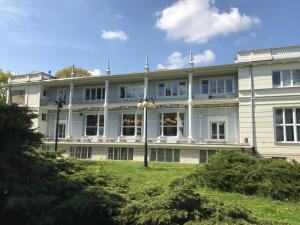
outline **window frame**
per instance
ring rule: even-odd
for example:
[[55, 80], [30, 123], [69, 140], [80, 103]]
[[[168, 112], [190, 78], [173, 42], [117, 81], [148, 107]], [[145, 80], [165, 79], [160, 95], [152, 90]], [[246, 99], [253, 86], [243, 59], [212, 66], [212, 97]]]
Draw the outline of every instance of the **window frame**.
[[[219, 78], [209, 79], [210, 78], [204, 79], [200, 79], [200, 93], [201, 95], [218, 96], [222, 96], [231, 95], [236, 93], [235, 88], [235, 78], [233, 77], [226, 77], [228, 78], [221, 77], [223, 78]], [[208, 81], [208, 93], [203, 93], [203, 90], [202, 85], [203, 81]], [[211, 83], [212, 81], [216, 81], [216, 93], [212, 93], [211, 90]], [[229, 79], [232, 83], [232, 92], [227, 92], [227, 82]], [[219, 82], [222, 81], [224, 82], [224, 93], [220, 92], [219, 91]]]
[[[209, 130], [208, 140], [212, 142], [224, 142], [228, 141], [228, 118], [226, 117], [208, 117], [208, 132]], [[217, 138], [215, 139], [212, 138], [212, 123], [217, 123]], [[220, 139], [220, 134], [219, 132], [220, 128], [220, 123], [224, 123], [224, 139]]]
[[[133, 161], [133, 157], [134, 153], [133, 147], [118, 147], [114, 146], [116, 147], [108, 147], [107, 150], [107, 160], [120, 160]], [[126, 159], [122, 158], [122, 150], [123, 150], [126, 149]], [[110, 150], [112, 150], [112, 153], [110, 153]], [[117, 157], [114, 156], [117, 155]]]
[[[144, 98], [144, 84], [140, 83], [142, 84], [136, 84], [120, 85], [118, 87], [118, 99], [125, 100], [131, 100], [140, 99]], [[133, 97], [127, 97], [127, 95], [128, 89], [132, 89], [133, 88], [137, 88], [137, 91], [139, 87], [140, 88], [142, 89], [141, 96], [139, 96], [139, 92], [136, 93], [135, 92]], [[123, 99], [121, 96], [121, 88], [124, 88], [125, 94], [124, 92], [125, 96]]]
[[[292, 69], [276, 70], [272, 70], [272, 87], [275, 88], [280, 88], [295, 87], [299, 87], [300, 85], [300, 84], [294, 84], [294, 71], [300, 71], [300, 68], [294, 68], [296, 69]], [[290, 85], [283, 85], [283, 72], [285, 71], [289, 71], [290, 81]], [[274, 85], [273, 78], [275, 72], [279, 72], [280, 74], [280, 84], [278, 85]]]
[[[218, 150], [212, 149], [200, 149], [199, 152], [199, 164], [208, 163], [210, 157], [216, 154], [217, 154]], [[205, 162], [201, 161], [203, 162], [200, 161], [202, 160], [201, 153], [205, 153]], [[212, 153], [213, 152], [215, 153]]]
[[[120, 136], [128, 137], [141, 136], [143, 135], [143, 114], [139, 112], [132, 113], [128, 112], [121, 113], [120, 130]], [[124, 126], [123, 123], [123, 119], [124, 115], [134, 115], [134, 126]], [[125, 127], [134, 128], [134, 134], [132, 135], [124, 135], [123, 132], [123, 128]], [[141, 125], [139, 126], [137, 125], [138, 117], [141, 116]], [[141, 129], [140, 134], [138, 134], [138, 129]]]
[[[159, 112], [159, 132], [158, 132], [160, 136], [172, 137], [185, 136], [185, 121], [186, 115], [185, 117], [185, 112], [179, 111], [175, 111], [177, 112]], [[165, 113], [166, 114], [176, 114], [176, 125], [173, 126], [169, 125], [165, 126], [164, 124]], [[166, 135], [164, 131], [164, 128], [166, 127], [176, 127], [176, 135]], [[183, 116], [183, 126], [180, 126], [179, 122], [177, 121], [182, 121], [180, 117], [180, 114], [184, 115]], [[180, 133], [182, 129], [182, 133], [180, 135]]]
[[[77, 159], [81, 160], [85, 160], [92, 159], [92, 147], [86, 146], [70, 146], [69, 149], [69, 158]], [[84, 147], [86, 150], [86, 157], [82, 157], [84, 154], [83, 155], [83, 151]], [[80, 154], [78, 154], [76, 152], [78, 149]], [[76, 156], [80, 155], [80, 157], [78, 157]]]
[[[162, 147], [160, 148], [151, 148], [150, 151], [150, 156], [149, 161], [155, 162], [159, 162], [166, 163], [164, 162], [180, 163], [181, 159], [181, 153], [180, 148], [175, 148], [169, 147], [171, 148], [166, 147]], [[167, 151], [165, 150], [172, 150], [172, 160], [170, 161], [167, 160]], [[158, 151], [160, 151], [163, 150], [163, 159], [162, 161], [158, 159], [159, 157]], [[175, 162], [175, 151], [177, 151], [178, 158], [178, 162], [177, 159]], [[155, 159], [154, 161], [152, 157], [153, 155], [153, 149], [155, 153]]]
[[[100, 111], [96, 113], [85, 113], [84, 116], [84, 136], [90, 137], [94, 137], [99, 136], [99, 137], [103, 136], [103, 134], [101, 135], [99, 131], [101, 127], [103, 131], [104, 129], [105, 124], [104, 120], [105, 120], [103, 112], [100, 112]], [[96, 135], [88, 135], [86, 134], [87, 124], [87, 116], [91, 116], [89, 115], [97, 116], [97, 121], [96, 125], [97, 130]], [[103, 117], [103, 126], [100, 126], [99, 121], [100, 123], [100, 117]], [[95, 127], [95, 126], [91, 126], [94, 127]]]
[[[187, 80], [176, 80], [174, 81], [158, 81], [156, 86], [157, 90], [156, 91], [156, 95], [158, 99], [161, 98], [182, 98], [187, 97], [188, 88], [188, 84]], [[181, 83], [184, 82], [185, 84], [185, 93], [184, 95], [180, 94], [180, 83]], [[169, 96], [166, 95], [166, 87], [168, 84], [171, 88], [171, 95]], [[160, 95], [159, 87], [162, 83], [164, 86], [164, 92], [163, 90], [164, 95]], [[177, 86], [177, 95], [173, 95], [173, 85], [176, 84]]]
[[[105, 94], [106, 94], [105, 90], [105, 86], [93, 86], [89, 87], [84, 87], [83, 92], [83, 101], [86, 102], [91, 102], [104, 101], [105, 99]], [[92, 93], [92, 89], [95, 89], [95, 99], [91, 99]], [[90, 92], [89, 93], [89, 99], [86, 99], [86, 92], [89, 88]], [[101, 98], [98, 99], [98, 89], [102, 90], [100, 91], [101, 95]]]
[[[59, 120], [58, 127], [58, 131], [57, 129], [58, 133], [58, 139], [65, 139], [66, 137], [66, 123], [64, 122], [60, 122]], [[61, 125], [65, 127], [63, 128], [64, 132], [62, 133], [60, 133], [60, 127]]]

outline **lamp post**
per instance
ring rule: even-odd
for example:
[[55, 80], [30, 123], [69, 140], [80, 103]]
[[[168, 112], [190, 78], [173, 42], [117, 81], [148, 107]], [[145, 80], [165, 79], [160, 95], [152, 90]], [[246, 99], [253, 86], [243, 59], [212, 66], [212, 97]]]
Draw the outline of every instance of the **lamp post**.
[[56, 126], [55, 141], [55, 152], [57, 151], [58, 139], [58, 131], [59, 121], [59, 117], [60, 109], [64, 106], [62, 105], [66, 104], [65, 100], [62, 99], [62, 96], [59, 96], [59, 100], [54, 102], [57, 104], [57, 109], [56, 122]]
[[140, 100], [140, 101], [137, 106], [138, 109], [144, 109], [145, 111], [145, 119], [144, 117], [145, 125], [144, 134], [145, 138], [144, 143], [144, 167], [147, 168], [148, 166], [148, 156], [147, 139], [147, 113], [148, 108], [155, 108], [154, 99], [152, 98], [147, 98]]

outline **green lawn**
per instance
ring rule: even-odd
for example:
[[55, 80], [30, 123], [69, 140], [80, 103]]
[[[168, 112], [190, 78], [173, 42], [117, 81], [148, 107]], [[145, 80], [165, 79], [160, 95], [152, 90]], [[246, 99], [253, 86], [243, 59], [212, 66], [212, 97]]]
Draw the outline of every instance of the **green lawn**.
[[[101, 165], [109, 172], [122, 179], [129, 181], [130, 188], [135, 188], [133, 189], [155, 186], [161, 186], [166, 188], [170, 182], [179, 177], [187, 175], [201, 166], [201, 165], [182, 164], [170, 163], [156, 163], [150, 162], [149, 168], [145, 169], [142, 162], [115, 161], [105, 161], [103, 162], [90, 161], [85, 162], [88, 170], [96, 170]], [[208, 196], [225, 202], [242, 205], [253, 212], [257, 217], [277, 221], [284, 221], [290, 224], [300, 224], [300, 203], [285, 202], [277, 201], [267, 198], [255, 196], [247, 196], [236, 193], [227, 193], [211, 190], [206, 188], [202, 188], [198, 191]]]

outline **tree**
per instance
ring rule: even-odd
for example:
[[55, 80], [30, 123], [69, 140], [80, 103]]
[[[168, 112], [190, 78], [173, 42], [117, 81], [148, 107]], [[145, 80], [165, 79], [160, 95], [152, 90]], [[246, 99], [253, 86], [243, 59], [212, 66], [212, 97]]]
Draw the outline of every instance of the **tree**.
[[57, 78], [68, 78], [72, 76], [72, 70], [73, 70], [74, 74], [73, 76], [76, 77], [86, 77], [91, 76], [90, 72], [87, 71], [87, 70], [80, 68], [76, 67], [73, 65], [74, 66], [70, 66], [62, 69], [57, 72], [56, 75]]
[[1, 104], [5, 103], [6, 99], [7, 89], [7, 85], [6, 87], [9, 78], [11, 75], [11, 73], [9, 72], [4, 72], [1, 68], [0, 71], [0, 104], [3, 103]]

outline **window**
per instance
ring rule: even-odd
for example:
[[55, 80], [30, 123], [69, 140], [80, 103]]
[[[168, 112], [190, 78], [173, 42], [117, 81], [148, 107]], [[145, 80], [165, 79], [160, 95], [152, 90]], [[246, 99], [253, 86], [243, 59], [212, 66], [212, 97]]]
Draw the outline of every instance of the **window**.
[[163, 162], [180, 162], [180, 151], [179, 149], [165, 148], [151, 148], [151, 150], [150, 161]]
[[104, 132], [104, 115], [99, 115], [99, 119], [98, 123], [99, 129], [99, 135], [102, 136]]
[[[90, 136], [103, 135], [104, 129], [104, 115], [86, 115], [86, 121], [85, 134], [86, 136]], [[97, 126], [98, 123], [98, 128]], [[98, 131], [99, 133], [96, 132]]]
[[97, 88], [96, 87], [94, 88], [86, 88], [85, 90], [85, 94], [84, 99], [87, 101], [92, 101], [101, 100], [105, 99], [105, 88], [101, 87]]
[[183, 136], [184, 134], [184, 113], [180, 113], [178, 112], [176, 113], [161, 113], [160, 116], [160, 132], [161, 136], [175, 136], [179, 135]]
[[181, 81], [179, 82], [161, 83], [158, 84], [158, 93], [159, 97], [168, 97], [185, 96], [186, 94], [186, 83], [185, 81]]
[[221, 79], [219, 80], [202, 80], [201, 83], [201, 93], [203, 94], [222, 95], [227, 94], [231, 94], [234, 92], [233, 87], [233, 79], [224, 79], [226, 80]]
[[121, 125], [122, 135], [127, 136], [141, 135], [142, 133], [142, 115], [140, 114], [123, 114], [122, 117], [122, 121]]
[[296, 86], [300, 85], [300, 70], [283, 70], [281, 71], [273, 71], [272, 73], [272, 77], [273, 87], [281, 87]]
[[109, 146], [108, 151], [107, 159], [112, 160], [133, 160], [133, 148], [129, 147], [110, 147]]
[[220, 140], [224, 140], [225, 138], [225, 122], [223, 121], [215, 121], [217, 122], [213, 121], [215, 122], [210, 122], [211, 139]]
[[144, 94], [144, 86], [142, 85], [135, 85], [131, 86], [124, 86], [120, 87], [120, 98], [125, 99], [138, 99], [143, 98]]
[[43, 91], [43, 96], [46, 97], [47, 95], [47, 90], [45, 88]]
[[275, 125], [276, 141], [279, 142], [300, 142], [300, 108], [288, 108], [286, 109], [275, 109]]
[[45, 114], [43, 113], [41, 117], [43, 118], [41, 118], [43, 122], [44, 121], [47, 121], [47, 114]]
[[58, 138], [65, 138], [65, 134], [66, 126], [63, 122], [63, 124], [59, 124], [58, 127]]
[[210, 157], [211, 157], [216, 154], [217, 151], [215, 150], [200, 150], [199, 155], [199, 163], [207, 163]]
[[85, 159], [90, 159], [92, 156], [92, 147], [80, 146], [76, 146], [76, 147], [71, 146], [69, 150], [69, 156], [70, 158]]
[[66, 103], [67, 99], [67, 90], [65, 89], [58, 89], [58, 94], [57, 99], [60, 101], [65, 101]]
[[25, 105], [25, 90], [12, 90], [11, 93], [11, 102], [19, 105]]

